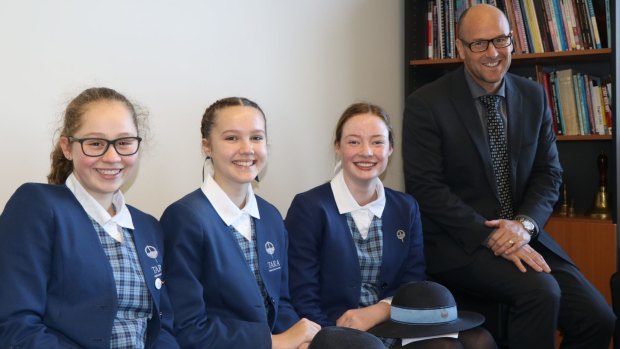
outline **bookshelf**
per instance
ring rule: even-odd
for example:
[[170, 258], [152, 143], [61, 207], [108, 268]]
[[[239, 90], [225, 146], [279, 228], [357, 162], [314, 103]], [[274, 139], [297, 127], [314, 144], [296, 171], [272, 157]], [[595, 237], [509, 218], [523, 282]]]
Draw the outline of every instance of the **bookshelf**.
[[[615, 129], [617, 119], [614, 107], [619, 96], [616, 87], [616, 72], [620, 64], [612, 47], [618, 47], [618, 38], [608, 33], [605, 26], [600, 26], [602, 48], [525, 53], [514, 52], [510, 72], [541, 82], [541, 73], [570, 68], [580, 72], [606, 78], [613, 84], [613, 92], [611, 96], [611, 119], [613, 126], [611, 134], [557, 135], [557, 144], [564, 173], [564, 180], [568, 187], [569, 199], [574, 199], [575, 217], [552, 216], [545, 226], [546, 230], [567, 252], [590, 281], [595, 285], [611, 305], [610, 277], [618, 268], [618, 200], [620, 193], [616, 178], [620, 171], [619, 150]], [[406, 96], [421, 86], [460, 66], [463, 62], [458, 58], [428, 58], [428, 22], [429, 2], [437, 4], [443, 1], [405, 0], [405, 92]], [[594, 203], [599, 184], [597, 157], [603, 151], [608, 158], [607, 179], [607, 196], [611, 212], [610, 219], [596, 219], [588, 217], [587, 212]], [[598, 23], [606, 23], [606, 5], [609, 5], [610, 33], [616, 33], [615, 20], [619, 15], [614, 0], [592, 0]], [[503, 8], [506, 1], [496, 0], [498, 7]]]

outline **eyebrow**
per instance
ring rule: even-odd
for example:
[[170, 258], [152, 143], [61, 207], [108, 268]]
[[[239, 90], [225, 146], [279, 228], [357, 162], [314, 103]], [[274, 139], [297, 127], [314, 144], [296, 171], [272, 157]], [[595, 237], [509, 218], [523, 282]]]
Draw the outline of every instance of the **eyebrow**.
[[[105, 139], [108, 137], [105, 134], [97, 132], [90, 132], [80, 137], [85, 138], [85, 137], [92, 138], [100, 138]], [[128, 132], [122, 132], [124, 133], [117, 134], [115, 138], [122, 137], [132, 137], [137, 136], [132, 133]]]

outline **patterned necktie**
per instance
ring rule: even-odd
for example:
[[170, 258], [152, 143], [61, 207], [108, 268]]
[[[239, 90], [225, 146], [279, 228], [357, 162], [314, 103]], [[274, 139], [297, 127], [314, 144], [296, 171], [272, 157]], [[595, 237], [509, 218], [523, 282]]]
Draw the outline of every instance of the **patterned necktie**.
[[504, 126], [504, 121], [499, 111], [500, 96], [494, 95], [485, 95], [478, 98], [486, 109], [487, 121], [487, 130], [493, 170], [500, 199], [501, 209], [500, 218], [507, 219], [513, 219], [514, 215], [512, 205], [512, 201], [510, 177], [506, 133]]

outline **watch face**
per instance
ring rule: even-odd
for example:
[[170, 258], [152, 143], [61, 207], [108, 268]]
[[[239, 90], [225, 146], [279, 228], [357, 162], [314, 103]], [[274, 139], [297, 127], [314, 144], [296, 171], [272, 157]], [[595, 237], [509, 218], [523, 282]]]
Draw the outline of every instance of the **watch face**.
[[531, 231], [535, 230], [534, 229], [534, 224], [530, 221], [526, 219], [522, 219], [521, 222], [526, 230]]

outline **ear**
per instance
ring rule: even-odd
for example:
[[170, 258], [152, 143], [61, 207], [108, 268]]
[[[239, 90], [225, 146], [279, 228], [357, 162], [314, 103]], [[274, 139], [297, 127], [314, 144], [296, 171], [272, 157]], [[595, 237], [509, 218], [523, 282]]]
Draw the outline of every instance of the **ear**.
[[460, 59], [465, 59], [464, 54], [464, 52], [465, 48], [463, 43], [460, 39], [456, 39], [455, 42], [457, 49], [458, 54]]
[[209, 142], [207, 139], [203, 138], [202, 141], [202, 149], [205, 156], [210, 157], [211, 157], [211, 150]]
[[72, 161], [72, 157], [71, 144], [66, 136], [61, 136], [59, 140], [59, 143], [61, 148], [64, 155], [67, 160]]
[[340, 150], [340, 141], [336, 141], [334, 146], [335, 152], [338, 157], [341, 157]]
[[388, 156], [388, 157], [392, 155], [394, 149], [392, 145], [391, 144], [389, 149]]

